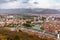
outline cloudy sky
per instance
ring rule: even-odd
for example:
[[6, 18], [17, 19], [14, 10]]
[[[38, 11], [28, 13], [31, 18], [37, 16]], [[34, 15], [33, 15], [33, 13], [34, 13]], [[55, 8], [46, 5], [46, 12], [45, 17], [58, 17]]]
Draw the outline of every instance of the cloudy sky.
[[9, 9], [22, 8], [45, 8], [56, 9], [60, 9], [60, 0], [0, 0], [0, 9]]

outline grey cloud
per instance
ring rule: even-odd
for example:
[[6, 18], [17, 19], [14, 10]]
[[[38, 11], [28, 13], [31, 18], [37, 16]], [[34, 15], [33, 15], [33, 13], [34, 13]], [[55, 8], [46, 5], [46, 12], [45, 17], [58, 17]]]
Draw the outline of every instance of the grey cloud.
[[3, 3], [11, 2], [14, 1], [18, 1], [16, 0], [0, 0], [0, 4]]
[[3, 0], [0, 0], [0, 3], [5, 3], [7, 1]]
[[28, 0], [23, 0], [22, 3], [28, 3], [30, 1]]
[[0, 0], [0, 4], [3, 3], [11, 2], [15, 1], [19, 1], [19, 2], [24, 4], [25, 3], [29, 3], [30, 0]]
[[40, 4], [37, 2], [32, 2], [35, 4]]

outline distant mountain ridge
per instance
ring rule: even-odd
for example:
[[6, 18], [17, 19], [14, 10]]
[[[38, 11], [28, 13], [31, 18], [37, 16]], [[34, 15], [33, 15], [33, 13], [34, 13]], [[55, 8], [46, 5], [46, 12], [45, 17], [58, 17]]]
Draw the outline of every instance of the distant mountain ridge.
[[43, 14], [60, 14], [60, 11], [55, 9], [41, 9], [43, 8], [37, 9], [39, 8], [33, 9], [26, 9], [22, 8], [20, 9], [0, 9], [0, 13], [9, 13], [7, 14], [14, 13], [12, 14], [16, 13], [15, 14], [27, 13], [32, 13]]

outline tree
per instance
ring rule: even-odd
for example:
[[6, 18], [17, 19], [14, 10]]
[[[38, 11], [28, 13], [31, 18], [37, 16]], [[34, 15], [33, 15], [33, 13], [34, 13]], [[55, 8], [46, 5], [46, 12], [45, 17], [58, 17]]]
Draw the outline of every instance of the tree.
[[31, 21], [27, 21], [25, 22], [31, 24]]
[[32, 27], [30, 24], [26, 23], [27, 24], [23, 24], [23, 26], [28, 27]]
[[14, 39], [15, 40], [20, 40], [19, 36], [17, 34]]
[[44, 27], [40, 27], [41, 30], [44, 30]]
[[7, 39], [8, 40], [12, 40], [9, 36]]
[[43, 22], [46, 18], [44, 17], [42, 17]]

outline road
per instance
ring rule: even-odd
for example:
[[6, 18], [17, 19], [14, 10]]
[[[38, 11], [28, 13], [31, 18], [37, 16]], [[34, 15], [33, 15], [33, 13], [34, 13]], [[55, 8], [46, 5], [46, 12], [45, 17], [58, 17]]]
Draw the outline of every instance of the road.
[[[25, 29], [30, 31], [35, 32], [42, 34], [48, 35], [53, 37], [56, 38], [57, 38], [57, 35], [54, 33], [48, 32], [44, 30], [40, 30], [32, 28], [27, 28], [21, 27], [18, 29]], [[14, 29], [13, 27], [12, 29]]]
[[23, 29], [29, 30], [33, 32], [37, 32], [38, 33], [47, 35], [51, 36], [55, 38], [57, 38], [56, 34], [54, 33], [48, 32], [43, 30], [39, 30], [30, 28], [25, 28]]

